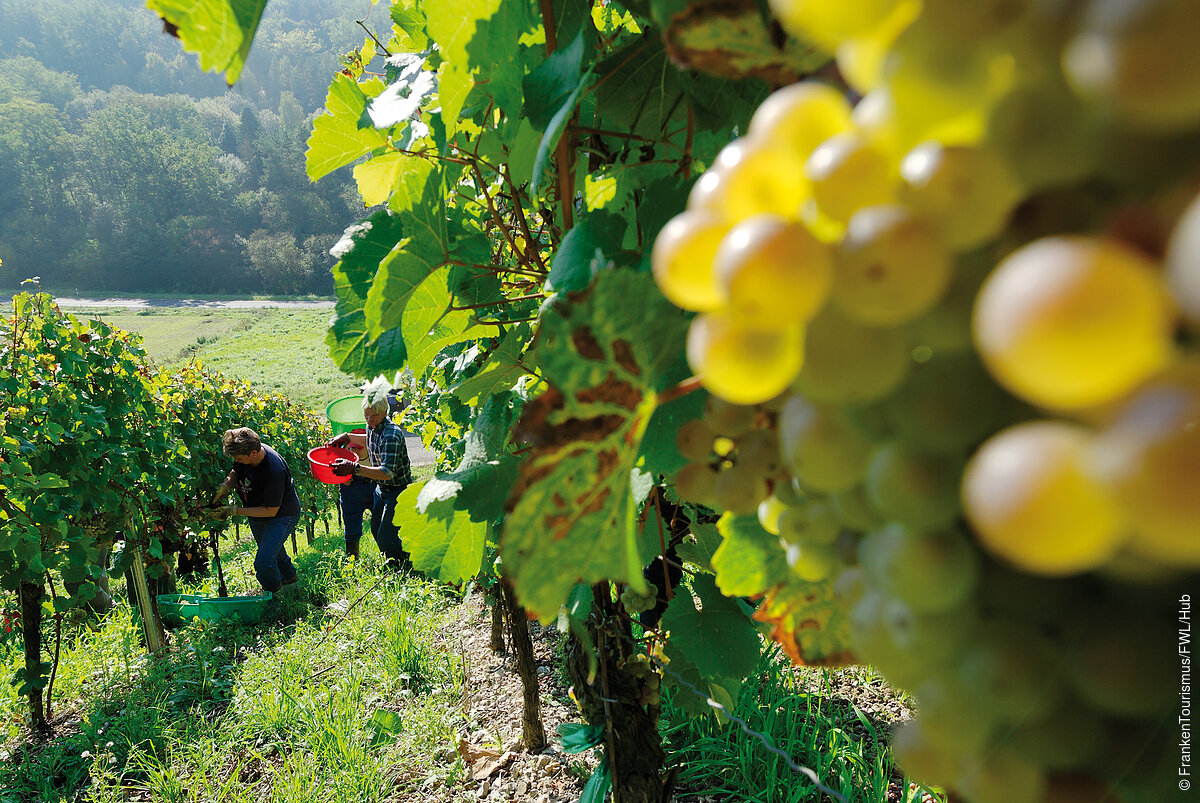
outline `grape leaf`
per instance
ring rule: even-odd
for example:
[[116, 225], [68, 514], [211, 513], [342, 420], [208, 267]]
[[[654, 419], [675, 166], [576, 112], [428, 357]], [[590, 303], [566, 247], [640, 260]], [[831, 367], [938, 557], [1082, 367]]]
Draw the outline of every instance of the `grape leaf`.
[[807, 583], [796, 578], [769, 591], [754, 615], [754, 619], [771, 625], [770, 637], [780, 645], [795, 664], [831, 666], [853, 663], [848, 617], [843, 603], [834, 596], [832, 579], [816, 583]]
[[737, 516], [727, 513], [717, 523], [724, 540], [713, 556], [712, 564], [715, 571], [717, 584], [725, 594], [733, 596], [758, 596], [788, 579], [790, 572], [777, 538], [763, 530], [755, 515]]
[[620, 250], [626, 222], [621, 216], [606, 211], [596, 211], [583, 216], [575, 226], [567, 233], [553, 259], [545, 287], [548, 292], [558, 291], [567, 292], [582, 290], [590, 283], [592, 279]]
[[[536, 359], [550, 390], [528, 404], [513, 437], [530, 447], [508, 502], [508, 515], [501, 541], [507, 573], [527, 609], [544, 619], [553, 615], [576, 583], [611, 578], [645, 589], [634, 528], [630, 478], [645, 425], [655, 406], [666, 368], [682, 349], [686, 317], [659, 295], [650, 276], [623, 270], [602, 271], [587, 291], [571, 295], [546, 309], [534, 345]], [[636, 340], [626, 339], [631, 330], [640, 333]]]
[[231, 87], [239, 78], [268, 0], [147, 0], [147, 7], [160, 15], [168, 27], [168, 31], [179, 38], [185, 50], [198, 54], [201, 68], [207, 71], [225, 72], [227, 82]]
[[448, 390], [466, 404], [474, 404], [491, 394], [511, 388], [520, 377], [526, 374], [525, 369], [517, 364], [529, 336], [529, 327], [527, 323], [522, 323], [509, 330], [489, 356], [480, 370], [473, 376], [451, 386]]
[[452, 502], [438, 501], [419, 509], [417, 502], [424, 485], [411, 485], [397, 498], [394, 521], [398, 525], [404, 548], [409, 554], [415, 568], [444, 582], [456, 584], [468, 581], [479, 573], [482, 562], [487, 524], [472, 521], [469, 516], [455, 512]]
[[792, 83], [829, 62], [829, 57], [820, 51], [791, 39], [779, 44], [775, 41], [755, 0], [726, 1], [721, 3], [699, 3], [688, 5], [685, 10], [672, 16], [663, 33], [663, 39], [671, 58], [676, 64], [711, 75], [737, 79], [754, 76], [776, 85]]
[[374, 149], [388, 144], [386, 133], [370, 126], [360, 127], [359, 122], [365, 112], [369, 100], [383, 92], [387, 87], [380, 79], [373, 77], [361, 84], [345, 74], [338, 74], [331, 83], [325, 104], [325, 112], [314, 120], [312, 133], [307, 142], [306, 171], [311, 180], [315, 181], [367, 154]]
[[761, 649], [761, 639], [752, 622], [738, 604], [721, 593], [711, 575], [699, 574], [692, 579], [692, 591], [699, 600], [699, 607], [690, 593], [676, 593], [662, 616], [661, 627], [671, 632], [664, 649], [673, 666], [679, 656], [685, 656], [704, 678], [719, 681], [730, 678], [740, 678], [749, 675], [757, 664]]
[[503, 393], [489, 398], [479, 410], [465, 441], [463, 458], [452, 472], [439, 472], [427, 482], [418, 500], [418, 506], [423, 508], [433, 503], [451, 500], [455, 509], [468, 511], [473, 521], [489, 521], [502, 516], [504, 502], [516, 476], [516, 460], [505, 450], [516, 415], [513, 394]]

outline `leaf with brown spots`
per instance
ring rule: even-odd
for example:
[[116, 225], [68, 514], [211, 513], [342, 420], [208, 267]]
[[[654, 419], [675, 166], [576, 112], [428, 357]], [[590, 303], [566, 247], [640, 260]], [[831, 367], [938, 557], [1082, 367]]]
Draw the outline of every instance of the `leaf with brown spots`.
[[633, 523], [634, 506], [630, 477], [648, 421], [657, 406], [657, 393], [669, 383], [668, 374], [682, 353], [687, 317], [663, 299], [649, 275], [621, 269], [600, 272], [587, 290], [561, 298], [544, 313], [533, 346], [534, 358], [551, 388], [527, 405], [514, 433], [515, 442], [529, 448], [506, 506], [507, 515], [501, 542], [505, 575], [512, 581], [524, 606], [542, 619], [553, 616], [577, 582], [591, 583], [607, 579], [642, 585], [641, 568], [658, 549], [657, 541], [640, 546]]

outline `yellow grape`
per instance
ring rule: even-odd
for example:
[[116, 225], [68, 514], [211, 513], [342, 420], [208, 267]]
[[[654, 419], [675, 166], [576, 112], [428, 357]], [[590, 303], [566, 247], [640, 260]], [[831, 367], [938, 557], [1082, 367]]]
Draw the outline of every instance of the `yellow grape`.
[[703, 419], [693, 419], [683, 423], [679, 428], [676, 434], [676, 446], [680, 454], [688, 460], [697, 462], [706, 461], [712, 457], [714, 441], [717, 435]]
[[805, 165], [805, 172], [811, 184], [811, 191], [816, 207], [821, 214], [838, 223], [846, 223], [854, 213], [863, 208], [892, 202], [896, 196], [898, 181], [886, 157], [871, 140], [856, 132], [845, 132], [825, 140], [809, 157]]
[[749, 515], [757, 513], [760, 503], [769, 495], [765, 479], [749, 468], [737, 465], [719, 472], [715, 488], [715, 498], [719, 508], [741, 515]]
[[1085, 107], [1073, 93], [1059, 82], [1049, 81], [1018, 87], [994, 104], [988, 121], [983, 146], [996, 151], [1023, 185], [1039, 189], [1067, 184], [1087, 176], [1096, 168], [1101, 149], [1099, 132], [1103, 130], [1093, 111]]
[[1031, 402], [1050, 408], [1079, 409], [1115, 401], [1164, 366], [1172, 349], [1173, 314], [1155, 264], [1116, 241], [1081, 237], [1053, 237], [1041, 239], [1009, 255], [983, 284], [972, 319], [975, 341], [989, 371], [1011, 392]]
[[672, 479], [672, 484], [683, 498], [699, 504], [711, 507], [715, 506], [715, 491], [718, 472], [705, 463], [689, 463], [681, 468]]
[[921, 532], [893, 523], [868, 535], [859, 545], [859, 555], [864, 571], [874, 584], [888, 594], [905, 602], [915, 612], [925, 614], [948, 612], [962, 606], [976, 588], [979, 572], [979, 554], [964, 537], [956, 532]]
[[1081, 28], [1064, 52], [1063, 62], [1068, 75], [1076, 87], [1103, 102], [1132, 127], [1165, 131], [1187, 131], [1200, 124], [1200, 49], [1196, 45], [1200, 32], [1200, 19], [1195, 0], [1142, 0], [1136, 1], [1098, 0], [1090, 4]]
[[718, 250], [714, 267], [718, 280], [728, 300], [727, 310], [737, 317], [764, 328], [780, 328], [810, 320], [825, 303], [829, 295], [833, 274], [832, 248], [815, 238], [802, 223], [791, 221], [772, 215], [757, 215], [738, 224], [729, 231]]
[[1065, 575], [1097, 568], [1112, 558], [1128, 534], [1115, 502], [1099, 484], [1085, 474], [1083, 463], [1089, 435], [1082, 427], [1064, 422], [1040, 421], [1013, 426], [990, 438], [969, 461], [963, 477], [962, 494], [964, 511], [981, 544], [991, 553], [1024, 570], [1047, 575]]
[[778, 534], [786, 544], [801, 543], [823, 545], [833, 545], [841, 531], [838, 516], [830, 503], [814, 500], [809, 500], [800, 505], [784, 509], [778, 519]]
[[836, 270], [833, 291], [833, 303], [849, 318], [861, 324], [872, 326], [895, 326], [913, 320], [931, 309], [944, 293], [951, 279], [952, 261], [945, 244], [927, 223], [900, 206], [877, 206], [861, 210], [850, 219], [845, 236], [837, 251]]
[[935, 745], [930, 741], [924, 715], [902, 722], [894, 730], [891, 744], [892, 756], [908, 777], [926, 785], [944, 783], [960, 774], [964, 765], [962, 755], [952, 750]]
[[782, 145], [806, 158], [823, 140], [851, 128], [851, 108], [844, 95], [831, 85], [815, 80], [807, 80], [786, 86], [772, 93], [754, 112], [749, 125], [749, 136], [755, 139]]
[[789, 147], [748, 137], [742, 137], [726, 145], [719, 154], [714, 164], [692, 188], [688, 200], [689, 210], [707, 210], [723, 216], [732, 223], [757, 214], [772, 214], [795, 219], [800, 217], [803, 205], [810, 195], [804, 173], [805, 155]]
[[960, 0], [923, 0], [921, 24], [942, 37], [955, 41], [972, 40], [982, 40], [1005, 33], [1010, 28], [1027, 22], [1032, 5], [1041, 0], [973, 0], [967, 3]]
[[959, 146], [944, 146], [935, 142], [927, 142], [910, 151], [900, 164], [900, 173], [904, 182], [901, 193], [903, 203], [931, 221], [948, 244], [955, 250], [962, 250], [982, 244], [999, 234], [1024, 192], [1004, 163], [993, 152], [982, 148]]
[[854, 107], [852, 113], [852, 123], [855, 130], [873, 144], [876, 149], [890, 161], [899, 161], [900, 156], [916, 144], [908, 141], [906, 132], [901, 130], [892, 98], [885, 86], [869, 91]]
[[1131, 545], [1138, 551], [1170, 565], [1200, 566], [1200, 391], [1200, 360], [1193, 358], [1146, 384], [1122, 405], [1114, 422], [1097, 437], [1090, 452], [1088, 466], [1113, 493], [1136, 528]]
[[1182, 313], [1193, 326], [1200, 326], [1200, 195], [1189, 206], [1178, 221], [1170, 238], [1166, 264], [1167, 282], [1174, 301]]
[[781, 458], [779, 452], [777, 437], [774, 430], [752, 430], [739, 438], [737, 444], [737, 461], [742, 464], [753, 466], [761, 475], [768, 476], [776, 474], [781, 467]]
[[866, 501], [864, 488], [860, 485], [833, 494], [829, 497], [835, 513], [843, 526], [861, 532], [870, 532], [882, 526], [885, 522], [871, 507]]
[[727, 401], [745, 405], [761, 403], [778, 395], [789, 386], [802, 366], [804, 331], [798, 326], [783, 330], [751, 328], [721, 313], [706, 313], [696, 317], [691, 323], [687, 339], [687, 357], [689, 364], [709, 391]]
[[836, 60], [839, 71], [849, 85], [859, 92], [866, 93], [878, 88], [882, 79], [883, 67], [888, 54], [897, 38], [919, 13], [921, 0], [902, 0], [896, 4], [889, 15], [876, 26], [842, 42], [836, 50]]
[[911, 365], [911, 349], [903, 332], [860, 325], [847, 319], [840, 311], [828, 306], [810, 323], [806, 340], [804, 367], [797, 379], [797, 386], [810, 398], [819, 402], [838, 403], [865, 402], [885, 397], [903, 381]]
[[785, 557], [790, 568], [795, 575], [806, 582], [819, 582], [831, 576], [837, 565], [837, 557], [835, 549], [831, 546], [794, 543], [787, 546], [785, 550]]
[[714, 433], [730, 438], [737, 438], [748, 432], [753, 425], [756, 414], [756, 407], [731, 404], [719, 398], [710, 396], [705, 402], [703, 417]]
[[859, 0], [847, 3], [831, 3], [826, 0], [769, 0], [771, 11], [787, 31], [802, 39], [814, 42], [829, 50], [845, 39], [868, 34], [887, 19], [901, 0]]
[[716, 281], [713, 272], [713, 260], [718, 246], [731, 225], [713, 213], [701, 211], [687, 211], [676, 216], [665, 225], [655, 240], [651, 254], [651, 265], [654, 278], [666, 298], [682, 308], [695, 311], [715, 310], [725, 303], [725, 298]]
[[870, 460], [865, 482], [865, 490], [871, 505], [887, 519], [918, 528], [933, 529], [948, 526], [959, 515], [958, 492], [960, 462], [941, 455], [898, 443], [890, 443], [879, 448]]
[[837, 408], [817, 406], [801, 395], [790, 398], [780, 415], [778, 426], [781, 449], [785, 463], [804, 487], [823, 492], [833, 492], [845, 490], [857, 484], [863, 476], [871, 447], [870, 441], [851, 424]]
[[759, 503], [757, 510], [757, 515], [760, 524], [769, 534], [780, 536], [780, 523], [782, 514], [788, 509], [776, 496], [771, 495]]

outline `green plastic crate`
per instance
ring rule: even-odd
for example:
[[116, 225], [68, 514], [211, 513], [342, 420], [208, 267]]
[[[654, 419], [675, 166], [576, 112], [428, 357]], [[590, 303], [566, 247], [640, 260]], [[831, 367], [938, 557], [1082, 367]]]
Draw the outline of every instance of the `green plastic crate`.
[[211, 622], [235, 622], [250, 624], [260, 621], [266, 612], [268, 604], [274, 596], [270, 591], [260, 595], [222, 597], [204, 597], [199, 600], [197, 616]]

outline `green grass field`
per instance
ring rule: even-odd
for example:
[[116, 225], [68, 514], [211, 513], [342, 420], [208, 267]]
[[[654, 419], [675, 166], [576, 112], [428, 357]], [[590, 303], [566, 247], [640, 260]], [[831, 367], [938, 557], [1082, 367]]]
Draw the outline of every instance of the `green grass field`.
[[319, 413], [323, 413], [328, 401], [357, 392], [357, 380], [342, 373], [330, 359], [324, 339], [331, 310], [322, 309], [206, 310], [169, 308], [139, 311], [114, 309], [69, 310], [79, 317], [98, 317], [117, 327], [140, 334], [153, 360], [163, 367], [174, 367], [195, 356], [211, 367], [244, 381], [261, 390], [279, 392]]

